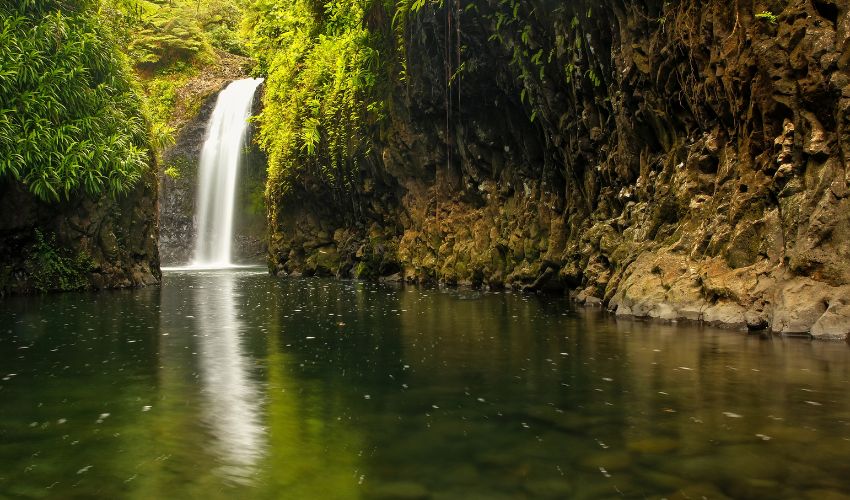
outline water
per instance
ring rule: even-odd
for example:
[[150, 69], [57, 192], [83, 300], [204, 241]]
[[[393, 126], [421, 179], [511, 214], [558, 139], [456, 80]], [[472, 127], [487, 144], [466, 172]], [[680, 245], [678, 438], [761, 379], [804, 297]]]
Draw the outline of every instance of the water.
[[570, 311], [564, 300], [520, 295], [404, 288], [351, 282], [275, 279], [253, 269], [166, 273], [162, 289], [20, 298], [4, 301], [0, 318], [0, 498], [274, 498], [297, 499], [376, 498], [719, 498], [824, 499], [850, 496], [850, 350], [847, 345], [790, 339], [765, 339], [722, 330], [617, 320], [590, 310]]
[[193, 266], [202, 268], [231, 266], [231, 245], [233, 228], [234, 206], [239, 164], [243, 156], [243, 148], [254, 95], [257, 87], [263, 82], [262, 78], [233, 81], [219, 95], [208, 128], [200, 159], [197, 214], [198, 227]]

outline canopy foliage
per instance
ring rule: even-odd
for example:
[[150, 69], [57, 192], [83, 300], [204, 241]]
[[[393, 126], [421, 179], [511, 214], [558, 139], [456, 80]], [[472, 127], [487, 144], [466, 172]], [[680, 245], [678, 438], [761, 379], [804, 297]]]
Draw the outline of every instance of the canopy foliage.
[[91, 195], [123, 192], [139, 180], [150, 161], [148, 130], [141, 111], [142, 104], [125, 57], [117, 48], [111, 33], [105, 27], [95, 9], [97, 2], [80, 0], [49, 1], [41, 0], [0, 3], [0, 176], [9, 176], [24, 183], [39, 199], [55, 202], [82, 188]]
[[308, 177], [324, 183], [339, 194], [354, 180], [358, 160], [370, 150], [368, 128], [382, 119], [384, 111], [383, 101], [375, 97], [374, 89], [380, 80], [382, 69], [381, 37], [365, 28], [363, 18], [371, 0], [256, 0], [250, 4], [244, 23], [249, 49], [259, 62], [259, 71], [267, 76], [263, 113], [259, 116], [261, 145], [269, 154], [269, 195], [285, 194], [295, 181]]

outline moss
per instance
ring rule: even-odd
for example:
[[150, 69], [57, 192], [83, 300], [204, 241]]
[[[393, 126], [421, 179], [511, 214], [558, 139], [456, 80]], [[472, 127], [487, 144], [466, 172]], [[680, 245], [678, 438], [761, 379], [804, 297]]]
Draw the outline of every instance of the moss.
[[184, 156], [179, 155], [172, 158], [166, 163], [162, 163], [163, 173], [171, 178], [176, 180], [182, 178], [191, 179], [196, 175], [197, 170], [189, 160]]
[[89, 287], [87, 276], [94, 266], [91, 256], [81, 251], [74, 256], [69, 250], [57, 248], [54, 235], [48, 241], [40, 230], [35, 230], [36, 241], [32, 248], [30, 256], [26, 263], [26, 267], [30, 270], [30, 274], [34, 287], [40, 292], [81, 290]]
[[352, 276], [357, 279], [370, 279], [374, 274], [366, 262], [361, 261], [356, 263], [352, 271]]

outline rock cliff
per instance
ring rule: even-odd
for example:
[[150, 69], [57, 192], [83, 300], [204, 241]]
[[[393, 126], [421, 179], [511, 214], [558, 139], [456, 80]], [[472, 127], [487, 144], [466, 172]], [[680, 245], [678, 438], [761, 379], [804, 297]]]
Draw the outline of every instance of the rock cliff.
[[[850, 171], [850, 6], [837, 0], [644, 2], [611, 0], [569, 2], [490, 0], [422, 11], [411, 19], [405, 35], [408, 79], [394, 87], [388, 120], [374, 135], [377, 146], [361, 167], [359, 187], [351, 200], [338, 200], [305, 179], [282, 199], [272, 199], [270, 266], [272, 272], [318, 274], [542, 290], [569, 290], [580, 303], [605, 306], [618, 315], [690, 320], [823, 338], [845, 338], [850, 330]], [[374, 30], [389, 30], [389, 16], [381, 11], [368, 16]]]
[[83, 196], [59, 203], [47, 203], [40, 201], [19, 183], [7, 180], [0, 185], [0, 210], [4, 215], [0, 220], [0, 297], [10, 293], [139, 287], [158, 284], [161, 278], [157, 245], [157, 192], [155, 175], [149, 171], [128, 194], [113, 197], [106, 195], [95, 199]]

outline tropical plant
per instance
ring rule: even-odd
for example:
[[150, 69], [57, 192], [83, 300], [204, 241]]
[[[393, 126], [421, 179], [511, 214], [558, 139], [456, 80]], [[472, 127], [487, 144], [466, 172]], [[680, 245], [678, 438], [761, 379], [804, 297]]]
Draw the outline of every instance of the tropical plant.
[[24, 0], [13, 4], [7, 1], [0, 4], [0, 176], [11, 177], [23, 183], [40, 199], [50, 202], [69, 197], [80, 188], [92, 195], [124, 192], [138, 181], [150, 162], [148, 128], [141, 112], [142, 103], [134, 86], [126, 59], [117, 49], [109, 31], [104, 28], [92, 2], [67, 0], [63, 1]]
[[66, 249], [57, 248], [54, 235], [47, 239], [40, 230], [35, 230], [35, 241], [26, 264], [32, 271], [31, 275], [34, 287], [40, 292], [80, 290], [90, 286], [86, 275], [93, 267], [92, 259], [86, 253], [82, 252], [73, 255]]
[[772, 12], [768, 11], [762, 11], [762, 12], [755, 14], [755, 18], [764, 20], [774, 25], [778, 23], [778, 16]]
[[256, 0], [248, 9], [245, 26], [249, 49], [259, 59], [259, 71], [267, 74], [263, 113], [257, 118], [260, 125], [259, 143], [269, 154], [269, 195], [284, 195], [294, 183], [307, 177], [322, 182], [336, 194], [345, 193], [353, 180], [359, 159], [368, 153], [370, 147], [368, 127], [382, 119], [384, 104], [373, 93], [382, 68], [377, 36], [364, 28], [363, 15], [369, 2], [365, 0]]

